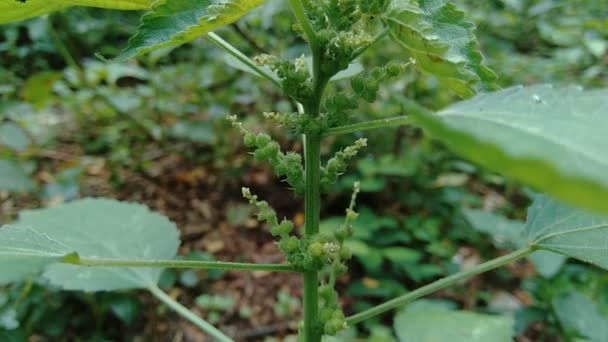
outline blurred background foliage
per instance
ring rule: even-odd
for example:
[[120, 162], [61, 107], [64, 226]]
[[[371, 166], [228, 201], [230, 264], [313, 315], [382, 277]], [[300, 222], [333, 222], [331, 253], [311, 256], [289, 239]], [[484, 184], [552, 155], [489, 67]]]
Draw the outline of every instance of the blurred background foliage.
[[[142, 202], [172, 217], [183, 229], [183, 255], [202, 260], [281, 261], [265, 227], [251, 220], [251, 209], [239, 196], [241, 185], [250, 186], [267, 198], [281, 214], [303, 223], [301, 199], [292, 197], [267, 166], [254, 162], [224, 118], [229, 114], [238, 114], [250, 128], [269, 131], [288, 149], [301, 150], [299, 138], [269, 124], [260, 113], [267, 111], [294, 111], [294, 103], [277, 92], [268, 82], [241, 71], [235, 61], [203, 39], [173, 50], [162, 50], [128, 63], [105, 61], [118, 54], [138, 25], [140, 14], [76, 8], [68, 11], [2, 27], [0, 31], [0, 223], [10, 222], [19, 210], [53, 205], [85, 196], [107, 196]], [[325, 199], [323, 230], [341, 223], [354, 181], [361, 180], [360, 216], [349, 244], [355, 257], [350, 274], [339, 282], [347, 311], [353, 312], [505, 253], [499, 232], [473, 230], [462, 208], [480, 208], [518, 220], [524, 219], [530, 190], [461, 159], [411, 126], [364, 133], [371, 143], [357, 163]], [[477, 34], [488, 65], [500, 76], [500, 85], [542, 83], [578, 83], [590, 88], [608, 86], [608, 5], [599, 0], [457, 0], [477, 27]], [[608, 320], [608, 274], [570, 260], [548, 273], [545, 264], [524, 262], [487, 274], [437, 294], [419, 303], [448, 310], [463, 309], [513, 316], [518, 341], [605, 341], [607, 335], [589, 337], [585, 324], [605, 325]], [[197, 341], [205, 338], [146, 296], [131, 292], [108, 294], [63, 293], [33, 279], [0, 290], [0, 341], [21, 341], [32, 335], [41, 340], [147, 340], [151, 339]], [[297, 329], [299, 283], [293, 279], [219, 272], [166, 271], [162, 285], [199, 314], [243, 340], [270, 340], [267, 335], [287, 337]], [[292, 31], [293, 20], [285, 1], [272, 0], [239, 22], [216, 32], [250, 56], [269, 52], [293, 58], [307, 52], [307, 47]], [[382, 88], [377, 103], [362, 103], [353, 122], [402, 115], [399, 98], [406, 95], [431, 108], [440, 109], [458, 98], [429, 76], [410, 68], [406, 76]], [[391, 313], [347, 332], [334, 340], [395, 341]], [[363, 54], [359, 62], [366, 67], [382, 65], [404, 52], [384, 41]], [[323, 150], [327, 154], [353, 141], [354, 136], [342, 136], [327, 139]], [[348, 91], [349, 81], [335, 82], [335, 92]]]

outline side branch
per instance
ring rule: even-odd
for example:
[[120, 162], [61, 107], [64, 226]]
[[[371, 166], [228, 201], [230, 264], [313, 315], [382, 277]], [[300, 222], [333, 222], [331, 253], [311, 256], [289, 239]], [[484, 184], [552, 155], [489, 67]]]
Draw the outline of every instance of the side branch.
[[207, 38], [213, 43], [217, 46], [221, 48], [244, 64], [248, 67], [254, 72], [270, 81], [278, 87], [281, 88], [281, 86], [275, 75], [260, 67], [253, 61], [239, 50], [227, 42], [215, 33], [211, 32], [207, 34]]
[[192, 312], [156, 286], [150, 286], [149, 291], [158, 299], [180, 315], [210, 335], [215, 341], [226, 342], [233, 342], [235, 341], [223, 333], [206, 321]]
[[322, 136], [332, 136], [345, 134], [364, 131], [369, 130], [390, 127], [396, 127], [410, 124], [414, 121], [410, 117], [406, 116], [399, 116], [391, 118], [375, 120], [344, 126], [336, 127], [328, 129], [322, 133]]
[[396, 298], [362, 312], [349, 317], [346, 320], [349, 325], [356, 324], [375, 316], [379, 315], [391, 310], [399, 308], [419, 298], [455, 284], [460, 281], [465, 280], [474, 276], [494, 269], [503, 266], [521, 258], [525, 257], [534, 251], [534, 247], [530, 246], [516, 251], [506, 255], [481, 264], [467, 271], [457, 273], [439, 280]]
[[113, 259], [91, 258], [81, 258], [77, 256], [68, 256], [62, 262], [64, 263], [89, 267], [113, 267], [136, 268], [177, 268], [200, 269], [234, 270], [253, 271], [293, 272], [301, 272], [291, 265], [285, 264], [263, 264], [243, 263], [204, 261], [170, 260], [127, 260]]

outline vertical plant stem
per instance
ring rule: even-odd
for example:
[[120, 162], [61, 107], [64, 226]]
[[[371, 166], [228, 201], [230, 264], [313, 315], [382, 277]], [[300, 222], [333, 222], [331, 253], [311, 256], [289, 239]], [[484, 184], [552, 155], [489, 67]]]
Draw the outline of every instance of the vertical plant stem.
[[[307, 135], [305, 141], [305, 162], [306, 172], [305, 207], [305, 232], [306, 236], [312, 236], [318, 233], [319, 229], [320, 213], [320, 137], [317, 135]], [[306, 342], [315, 342], [320, 341], [321, 336], [316, 327], [318, 312], [318, 271], [308, 271], [304, 273], [304, 319], [303, 340]]]
[[233, 342], [233, 340], [214, 327], [206, 321], [195, 314], [172, 298], [167, 294], [156, 286], [152, 286], [148, 289], [153, 295], [180, 315], [210, 335], [215, 341], [228, 342]]

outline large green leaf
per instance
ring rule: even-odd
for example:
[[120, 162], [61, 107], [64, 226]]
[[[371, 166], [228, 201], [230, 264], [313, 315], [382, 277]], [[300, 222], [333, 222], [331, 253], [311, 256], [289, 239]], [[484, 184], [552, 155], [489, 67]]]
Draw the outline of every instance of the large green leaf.
[[513, 331], [513, 321], [510, 317], [484, 315], [470, 312], [458, 311], [430, 310], [432, 311], [411, 311], [401, 311], [395, 318], [394, 323], [394, 328], [399, 341], [402, 342], [437, 342], [441, 341], [460, 342], [486, 342], [490, 341], [495, 342], [508, 342], [512, 341]]
[[4, 159], [0, 159], [0, 190], [5, 190], [18, 192], [23, 191], [29, 191], [34, 188], [34, 184], [25, 170], [16, 162], [12, 160]]
[[[479, 210], [467, 209], [463, 212], [475, 230], [491, 235], [496, 246], [502, 248], [523, 248], [527, 243], [525, 234], [526, 228], [525, 223], [518, 221], [508, 219], [490, 212]], [[528, 257], [534, 265], [538, 273], [544, 277], [550, 278], [554, 276], [560, 269], [566, 260], [566, 256], [546, 250], [541, 250], [534, 253]]]
[[467, 158], [564, 201], [598, 211], [608, 212], [608, 145], [608, 89], [582, 91], [580, 87], [553, 87], [548, 84], [526, 87], [516, 87], [493, 93], [479, 95], [472, 99], [455, 104], [434, 115], [420, 111], [414, 111], [415, 120], [450, 148]]
[[440, 81], [463, 97], [470, 97], [482, 89], [492, 89], [497, 76], [488, 68], [482, 64], [483, 58], [478, 47], [478, 43], [474, 34], [475, 25], [465, 20], [464, 12], [458, 9], [453, 2], [445, 0], [394, 0], [388, 10], [384, 15], [384, 21], [389, 28], [390, 36], [410, 53], [416, 60], [421, 69], [428, 73], [435, 75]]
[[542, 195], [537, 195], [534, 202], [528, 211], [528, 220], [526, 224], [527, 243], [537, 247], [561, 253], [598, 266], [608, 269], [608, 216], [594, 214], [562, 204]]
[[23, 0], [19, 1], [13, 0], [0, 0], [0, 24], [16, 21], [19, 21], [49, 13], [71, 6], [85, 6], [123, 10], [135, 10], [148, 8], [153, 0]]
[[[80, 258], [96, 258], [130, 260], [171, 259], [175, 257], [179, 243], [178, 232], [174, 224], [163, 216], [152, 212], [145, 206], [104, 199], [84, 199], [53, 208], [23, 212], [15, 225], [19, 227], [29, 227], [26, 232], [33, 232], [23, 240], [21, 230], [6, 230], [7, 234], [20, 234], [11, 240], [14, 247], [18, 250], [22, 249], [33, 250], [35, 246], [31, 241], [39, 243], [44, 262], [55, 261], [60, 257], [69, 253], [77, 253]], [[69, 264], [53, 263], [46, 267], [44, 275], [51, 283], [69, 290], [99, 291], [149, 287], [157, 283], [162, 270], [150, 268], [89, 268]], [[45, 266], [42, 261], [35, 266]], [[28, 273], [32, 272], [33, 267], [29, 267]]]
[[128, 47], [117, 59], [123, 60], [161, 48], [180, 45], [202, 36], [222, 26], [232, 23], [253, 9], [262, 4], [265, 0], [183, 0], [179, 1], [159, 1], [152, 6], [152, 11], [142, 17], [142, 23], [135, 36], [130, 39]]
[[68, 247], [44, 234], [31, 228], [14, 226], [5, 226], [0, 229], [0, 270], [0, 285], [17, 281], [28, 275], [33, 275], [40, 272], [45, 266], [58, 261], [72, 252]]

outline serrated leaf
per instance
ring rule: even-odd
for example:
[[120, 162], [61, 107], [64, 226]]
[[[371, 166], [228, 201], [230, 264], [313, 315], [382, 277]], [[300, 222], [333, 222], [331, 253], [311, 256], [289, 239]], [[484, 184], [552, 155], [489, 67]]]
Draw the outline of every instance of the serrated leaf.
[[443, 83], [462, 97], [469, 97], [481, 90], [495, 89], [496, 74], [482, 64], [483, 59], [474, 33], [475, 25], [465, 20], [464, 12], [458, 9], [456, 5], [450, 1], [444, 0], [397, 0], [392, 2], [390, 7], [383, 17], [384, 21], [388, 27], [390, 36], [410, 53], [411, 57], [415, 58], [419, 67], [424, 71], [434, 75]]
[[148, 8], [153, 0], [26, 0], [22, 1], [10, 0], [0, 0], [0, 24], [16, 21], [20, 21], [56, 11], [65, 8], [72, 6], [84, 6], [123, 10], [135, 10]]
[[225, 25], [231, 24], [250, 11], [262, 4], [266, 0], [183, 0], [181, 1], [160, 1], [152, 5], [152, 11], [143, 16], [142, 23], [137, 32], [130, 40], [128, 46], [116, 60], [124, 60], [162, 48], [180, 45], [191, 41]]
[[397, 337], [400, 342], [436, 342], [440, 341], [461, 342], [485, 342], [489, 341], [498, 342], [508, 342], [512, 341], [513, 332], [513, 322], [512, 318], [501, 316], [492, 316], [462, 311], [445, 311], [441, 310], [423, 311], [411, 311], [404, 310], [395, 317], [394, 323], [394, 327]]
[[[526, 227], [525, 223], [520, 221], [510, 220], [490, 212], [480, 210], [466, 209], [463, 212], [474, 229], [492, 236], [497, 247], [506, 248], [523, 248], [527, 243], [525, 234]], [[529, 256], [530, 261], [533, 263], [538, 273], [544, 277], [549, 278], [554, 276], [560, 269], [566, 260], [566, 256], [553, 252], [541, 250], [542, 251], [536, 251]]]
[[15, 192], [29, 191], [33, 189], [34, 185], [27, 172], [16, 162], [12, 160], [0, 159], [0, 190], [14, 191]]
[[516, 87], [493, 93], [479, 95], [472, 99], [457, 103], [433, 115], [420, 112], [413, 113], [415, 120], [431, 134], [444, 142], [446, 146], [475, 162], [569, 203], [608, 213], [608, 154], [605, 149], [608, 145], [608, 89], [590, 90], [584, 91], [577, 87], [553, 87], [546, 84], [527, 87]]
[[526, 225], [527, 241], [533, 246], [567, 255], [592, 264], [608, 269], [608, 229], [608, 216], [594, 214], [562, 204], [544, 195], [537, 195], [528, 212], [528, 220]]
[[57, 241], [51, 239], [48, 235], [24, 226], [3, 226], [0, 230], [0, 270], [0, 285], [18, 281], [27, 276], [39, 273], [45, 266], [58, 261], [72, 252], [70, 248]]
[[[96, 258], [130, 260], [171, 259], [175, 257], [179, 243], [178, 232], [174, 224], [162, 215], [151, 212], [146, 206], [105, 199], [84, 199], [53, 208], [23, 212], [15, 224], [22, 227], [33, 227], [53, 240], [66, 246], [66, 251], [75, 252], [82, 258]], [[103, 291], [150, 287], [158, 282], [162, 269], [144, 268], [90, 268], [67, 264], [50, 264], [42, 275], [54, 284], [68, 290]]]

